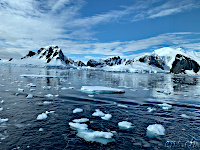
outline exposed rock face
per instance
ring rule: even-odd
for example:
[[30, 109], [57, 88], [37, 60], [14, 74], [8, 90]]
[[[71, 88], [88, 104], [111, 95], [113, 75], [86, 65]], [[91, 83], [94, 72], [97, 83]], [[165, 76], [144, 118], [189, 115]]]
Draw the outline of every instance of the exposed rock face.
[[93, 67], [97, 67], [98, 66], [99, 67], [103, 67], [104, 65], [104, 63], [99, 62], [92, 59], [91, 59], [87, 62], [87, 66]]
[[164, 69], [164, 65], [166, 64], [162, 61], [163, 60], [158, 57], [159, 56], [149, 55], [151, 56], [146, 56], [139, 59], [140, 62], [149, 63], [147, 64], [152, 65], [162, 69], [163, 71]]
[[22, 59], [34, 56], [36, 53], [32, 51], [28, 51], [30, 52], [25, 56], [20, 59]]
[[118, 55], [118, 57], [115, 57], [109, 58], [105, 60], [104, 59], [105, 64], [109, 66], [118, 65], [122, 64], [125, 60], [121, 59]]
[[76, 64], [81, 67], [86, 66], [82, 61], [77, 61]]
[[170, 69], [170, 73], [178, 74], [181, 73], [185, 73], [185, 70], [192, 70], [196, 73], [198, 72], [200, 67], [198, 63], [195, 61], [191, 59], [180, 54], [177, 54], [175, 58], [175, 60], [172, 65], [172, 68]]

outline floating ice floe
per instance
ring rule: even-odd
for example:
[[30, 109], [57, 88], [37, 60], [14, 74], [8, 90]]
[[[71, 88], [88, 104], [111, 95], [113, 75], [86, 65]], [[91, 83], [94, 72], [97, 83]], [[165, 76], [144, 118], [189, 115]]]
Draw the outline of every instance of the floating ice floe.
[[24, 92], [24, 89], [18, 88], [18, 91], [23, 92]]
[[117, 104], [118, 107], [122, 107], [127, 108], [128, 106], [121, 104]]
[[74, 89], [74, 87], [69, 87], [69, 89]]
[[41, 132], [45, 130], [43, 128], [39, 128], [40, 133]]
[[185, 114], [181, 114], [180, 116], [184, 118], [186, 118], [190, 119], [191, 117]]
[[4, 119], [1, 119], [0, 117], [0, 124], [4, 122], [7, 122], [8, 120], [8, 118]]
[[30, 89], [30, 93], [31, 92], [35, 91], [35, 89]]
[[83, 112], [83, 109], [79, 108], [75, 108], [73, 111], [73, 113], [78, 113]]
[[166, 103], [162, 103], [164, 104], [158, 104], [158, 106], [165, 110], [171, 109], [172, 107], [173, 106]]
[[51, 88], [51, 86], [43, 86], [42, 88], [45, 90], [50, 90]]
[[26, 98], [28, 99], [32, 99], [33, 97], [33, 95], [32, 94], [28, 94]]
[[69, 122], [70, 127], [77, 130], [84, 130], [88, 129], [88, 125], [87, 124], [83, 124], [77, 123]]
[[78, 123], [88, 122], [90, 120], [87, 118], [82, 118], [80, 119], [74, 119], [73, 122]]
[[119, 128], [123, 130], [127, 130], [133, 128], [133, 127], [131, 122], [123, 121], [118, 123]]
[[104, 120], [108, 120], [113, 116], [110, 114], [106, 114], [102, 117], [100, 117]]
[[5, 103], [5, 100], [1, 100], [1, 104]]
[[152, 124], [154, 125], [149, 125], [147, 128], [147, 130], [146, 135], [150, 138], [156, 137], [161, 135], [165, 135], [165, 131], [164, 127], [160, 124]]
[[3, 111], [3, 107], [0, 107], [0, 111]]
[[93, 112], [92, 116], [104, 117], [105, 115], [103, 112], [98, 109], [96, 109], [94, 113]]
[[53, 97], [53, 95], [52, 94], [49, 94], [45, 95], [45, 97]]
[[80, 131], [77, 133], [77, 137], [78, 136], [82, 138], [87, 141], [92, 142], [98, 142], [102, 144], [106, 144], [110, 142], [112, 142], [115, 140], [111, 137], [113, 137], [113, 133], [109, 132], [98, 131], [88, 130], [82, 130], [84, 131]]
[[36, 84], [30, 83], [26, 85], [29, 87], [36, 87]]
[[148, 112], [152, 112], [156, 110], [156, 108], [153, 108], [149, 107], [147, 108]]
[[93, 94], [89, 94], [88, 97], [94, 97], [94, 95]]
[[68, 90], [70, 88], [62, 87], [61, 90]]
[[81, 91], [88, 93], [98, 93], [105, 94], [120, 93], [124, 93], [126, 92], [122, 89], [113, 88], [109, 87], [101, 86], [82, 86], [81, 89]]
[[41, 113], [43, 114], [39, 114], [37, 117], [37, 120], [43, 120], [47, 118], [47, 114], [45, 113]]

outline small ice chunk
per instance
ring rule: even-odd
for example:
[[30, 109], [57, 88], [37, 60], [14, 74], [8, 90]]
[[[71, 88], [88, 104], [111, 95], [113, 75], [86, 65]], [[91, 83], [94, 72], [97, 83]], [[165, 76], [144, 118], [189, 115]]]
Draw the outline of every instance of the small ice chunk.
[[87, 118], [82, 118], [80, 119], [74, 119], [73, 122], [78, 123], [88, 122], [90, 120]]
[[0, 107], [0, 111], [3, 111], [3, 107]]
[[158, 107], [159, 105], [162, 109], [167, 110], [172, 108], [172, 105], [166, 104], [168, 103], [164, 103], [162, 104], [158, 104]]
[[35, 89], [30, 89], [30, 93], [31, 92], [35, 91]]
[[69, 87], [69, 89], [74, 89], [74, 87]]
[[36, 87], [36, 85], [32, 83], [27, 84], [28, 87]]
[[43, 104], [46, 105], [52, 104], [52, 102], [46, 101], [44, 101]]
[[128, 106], [121, 104], [117, 104], [118, 107], [122, 107], [127, 108]]
[[33, 98], [33, 95], [32, 94], [28, 94], [26, 98], [29, 99]]
[[153, 108], [149, 107], [147, 108], [148, 112], [152, 112], [156, 110], [156, 108]]
[[149, 89], [148, 88], [144, 88], [143, 90], [148, 91]]
[[98, 142], [102, 144], [106, 144], [110, 142], [113, 142], [114, 140], [113, 138], [112, 140], [113, 133], [109, 132], [98, 131], [88, 130], [82, 130], [84, 131], [79, 131], [77, 135], [78, 136], [82, 138], [87, 141], [94, 142]]
[[79, 108], [75, 108], [73, 111], [73, 113], [78, 113], [83, 112], [83, 109]]
[[5, 103], [5, 100], [1, 100], [1, 104]]
[[56, 111], [47, 111], [44, 113], [48, 114], [53, 113]]
[[100, 117], [104, 120], [108, 120], [113, 116], [110, 114], [106, 114], [102, 117]]
[[94, 116], [104, 117], [105, 115], [103, 112], [98, 109], [97, 108], [93, 114], [91, 115]]
[[77, 123], [69, 122], [70, 127], [77, 130], [87, 130], [88, 129], [88, 125], [87, 124], [83, 124]]
[[151, 138], [156, 137], [161, 135], [165, 135], [165, 131], [164, 127], [160, 124], [152, 124], [154, 125], [149, 125], [147, 128], [147, 133], [146, 133], [149, 138]]
[[180, 116], [184, 118], [186, 118], [190, 119], [191, 117], [185, 114], [181, 114]]
[[41, 132], [45, 130], [43, 128], [39, 128], [40, 133]]
[[61, 90], [68, 90], [70, 88], [62, 87]]
[[20, 93], [15, 93], [15, 96], [18, 96], [19, 94]]
[[43, 114], [39, 114], [37, 117], [37, 120], [43, 120], [47, 118], [47, 114], [45, 113], [41, 113]]
[[4, 122], [7, 122], [8, 120], [8, 118], [4, 119], [1, 119], [0, 117], [0, 124]]
[[119, 122], [118, 125], [120, 129], [125, 130], [133, 128], [132, 123], [131, 122], [123, 121], [121, 122]]
[[56, 96], [55, 94], [55, 97], [59, 97], [58, 93]]
[[18, 91], [23, 92], [24, 92], [24, 89], [18, 88]]
[[93, 94], [89, 94], [88, 97], [94, 97], [94, 95]]
[[122, 89], [113, 88], [109, 87], [101, 86], [82, 86], [81, 89], [83, 92], [90, 93], [100, 93], [104, 94], [115, 93], [124, 93], [126, 92]]
[[45, 95], [45, 97], [53, 97], [53, 95], [52, 94], [49, 94]]

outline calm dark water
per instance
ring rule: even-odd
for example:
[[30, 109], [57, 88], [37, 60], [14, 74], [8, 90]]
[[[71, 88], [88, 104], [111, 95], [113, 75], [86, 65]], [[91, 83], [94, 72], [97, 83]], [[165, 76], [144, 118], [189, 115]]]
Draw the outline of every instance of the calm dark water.
[[[11, 149], [42, 149], [40, 150], [57, 149], [171, 149], [174, 145], [168, 141], [180, 142], [181, 148], [174, 149], [189, 149], [186, 142], [190, 142], [194, 137], [196, 145], [189, 148], [198, 150], [200, 141], [199, 137], [200, 133], [200, 85], [198, 76], [175, 75], [169, 74], [144, 74], [124, 73], [83, 70], [66, 70], [38, 68], [31, 68], [8, 66], [0, 66], [0, 101], [5, 100], [0, 105], [3, 109], [0, 113], [0, 118], [8, 118], [8, 121], [0, 124], [0, 149], [4, 150]], [[69, 123], [74, 119], [83, 117], [91, 120], [88, 124], [90, 129], [97, 131], [116, 131], [113, 138], [115, 141], [111, 142], [106, 145], [95, 142], [88, 142], [76, 135], [77, 131], [70, 128]], [[126, 93], [120, 94], [96, 94], [92, 97], [80, 90], [83, 85], [103, 86], [124, 89]], [[148, 138], [146, 135], [147, 126], [155, 123], [162, 124], [165, 129], [165, 135], [154, 138]], [[91, 115], [98, 108], [105, 113], [111, 114], [112, 118], [107, 121]], [[118, 122], [125, 120], [131, 122], [134, 126], [131, 130], [127, 131], [119, 130]], [[46, 111], [56, 111], [53, 113], [49, 113], [46, 120], [36, 120], [37, 116]], [[53, 78], [27, 77], [19, 76], [23, 74], [55, 76]], [[164, 110], [157, 105], [164, 103], [172, 105], [172, 109]], [[73, 113], [74, 108], [81, 108], [85, 111], [81, 113]], [[154, 112], [147, 112], [148, 107], [157, 108]], [[25, 98], [29, 94], [33, 94], [34, 98], [30, 99]], [[29, 87], [30, 83], [36, 84], [36, 87]], [[54, 97], [46, 97], [47, 94], [52, 94]], [[185, 113], [189, 118], [180, 116]], [[124, 105], [128, 107], [121, 107], [117, 104]], [[44, 105], [45, 101], [52, 103]], [[24, 89], [24, 92], [17, 89]], [[39, 131], [42, 127], [43, 131]]]

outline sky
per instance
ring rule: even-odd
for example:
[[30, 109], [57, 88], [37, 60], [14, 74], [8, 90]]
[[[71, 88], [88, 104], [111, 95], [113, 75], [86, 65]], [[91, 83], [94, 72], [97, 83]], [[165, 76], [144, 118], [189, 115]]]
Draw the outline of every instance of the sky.
[[0, 0], [0, 59], [19, 58], [26, 55], [31, 50], [36, 51], [42, 47], [52, 45], [56, 45], [61, 48], [64, 54], [72, 59], [86, 61], [90, 59], [95, 59], [106, 58], [114, 56], [119, 56], [131, 59], [140, 54], [153, 52], [153, 50], [165, 47], [181, 48], [188, 51], [200, 51], [200, 0]]

